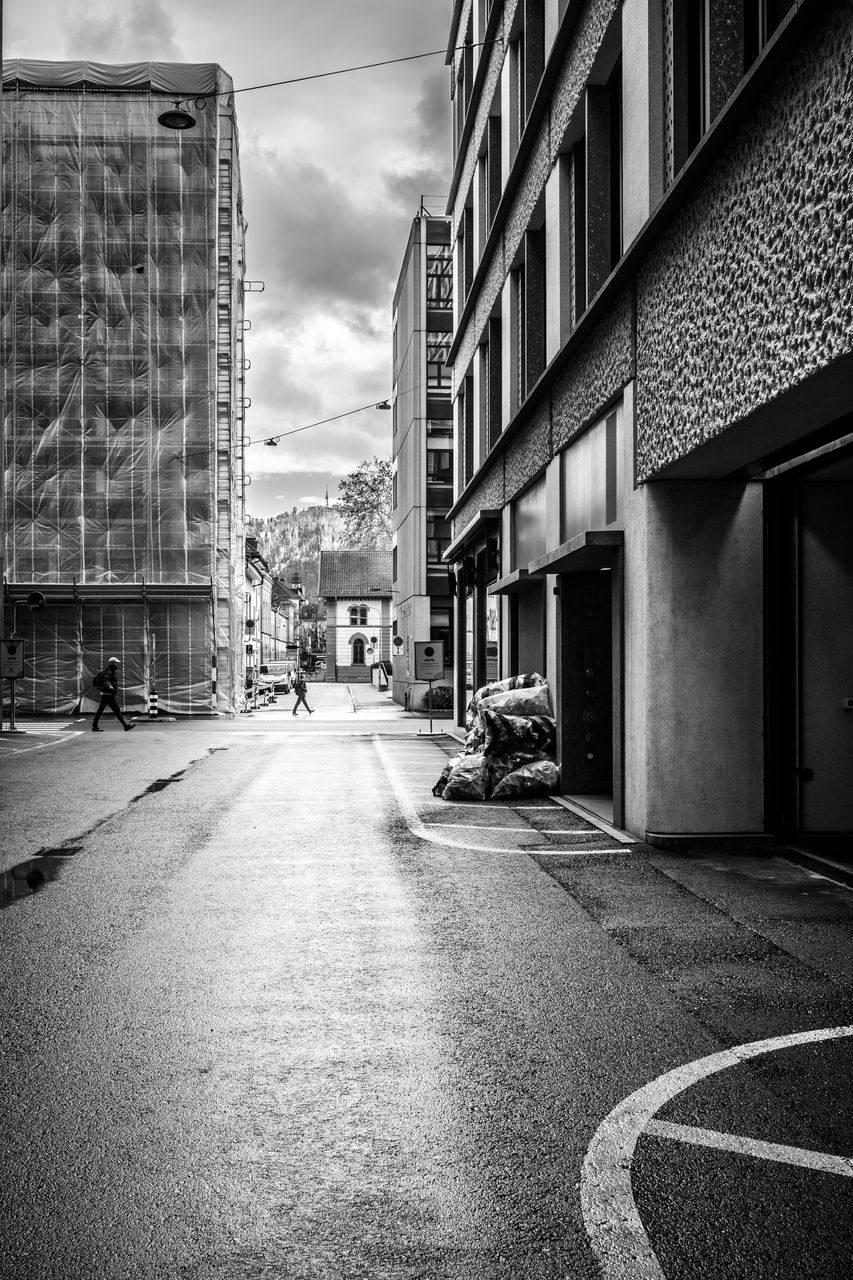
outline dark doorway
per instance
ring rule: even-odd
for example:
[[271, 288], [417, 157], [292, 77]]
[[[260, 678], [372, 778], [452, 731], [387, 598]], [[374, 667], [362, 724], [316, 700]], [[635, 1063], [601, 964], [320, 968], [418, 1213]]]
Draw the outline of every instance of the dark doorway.
[[561, 575], [559, 579], [561, 625], [560, 632], [561, 702], [558, 719], [558, 752], [562, 768], [562, 792], [570, 796], [612, 797], [614, 780], [612, 572], [584, 572]]
[[853, 615], [853, 452], [837, 451], [766, 483], [766, 633], [767, 827], [781, 840], [853, 859], [853, 787], [849, 786], [853, 757], [853, 651], [850, 644], [850, 619]]

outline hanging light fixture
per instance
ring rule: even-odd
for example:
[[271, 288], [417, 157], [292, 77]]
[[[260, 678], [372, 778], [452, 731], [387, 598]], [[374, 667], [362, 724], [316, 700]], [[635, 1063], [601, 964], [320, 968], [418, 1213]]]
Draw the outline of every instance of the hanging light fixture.
[[175, 100], [173, 108], [165, 111], [158, 116], [158, 122], [165, 127], [173, 130], [182, 131], [196, 126], [196, 119], [186, 111], [182, 109], [180, 100]]

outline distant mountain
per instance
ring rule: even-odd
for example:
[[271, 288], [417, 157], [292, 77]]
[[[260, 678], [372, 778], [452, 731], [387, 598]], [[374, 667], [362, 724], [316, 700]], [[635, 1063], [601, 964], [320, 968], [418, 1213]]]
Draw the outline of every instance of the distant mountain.
[[341, 548], [343, 521], [336, 508], [318, 505], [283, 513], [269, 518], [246, 517], [246, 534], [257, 538], [259, 550], [269, 564], [272, 573], [289, 585], [295, 572], [300, 575], [306, 600], [316, 598], [318, 585], [319, 553], [321, 549]]

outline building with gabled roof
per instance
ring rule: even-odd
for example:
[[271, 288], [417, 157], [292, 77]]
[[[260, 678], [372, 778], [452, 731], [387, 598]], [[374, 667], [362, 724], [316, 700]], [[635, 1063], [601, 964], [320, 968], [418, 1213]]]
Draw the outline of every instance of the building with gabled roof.
[[320, 550], [318, 596], [325, 601], [327, 613], [327, 657], [326, 680], [350, 683], [371, 681], [371, 666], [381, 662], [391, 662], [392, 558], [390, 551], [355, 550]]

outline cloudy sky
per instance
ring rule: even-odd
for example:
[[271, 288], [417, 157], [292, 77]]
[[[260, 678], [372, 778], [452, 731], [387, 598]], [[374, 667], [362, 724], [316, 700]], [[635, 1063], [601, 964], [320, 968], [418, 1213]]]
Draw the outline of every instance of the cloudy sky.
[[[249, 278], [265, 281], [265, 292], [247, 296], [249, 358], [247, 432], [255, 440], [384, 399], [391, 390], [391, 305], [409, 228], [423, 194], [433, 212], [443, 211], [450, 170], [449, 76], [442, 54], [413, 62], [237, 95]], [[453, 0], [183, 0], [178, 4], [141, 0], [8, 0], [4, 6], [4, 56], [116, 62], [146, 60], [217, 62], [232, 76], [235, 88], [445, 48]], [[277, 450], [256, 444], [248, 452], [247, 511], [260, 517], [323, 499], [327, 484], [333, 501], [338, 480], [365, 458], [390, 455], [390, 415], [372, 409], [281, 441]]]

